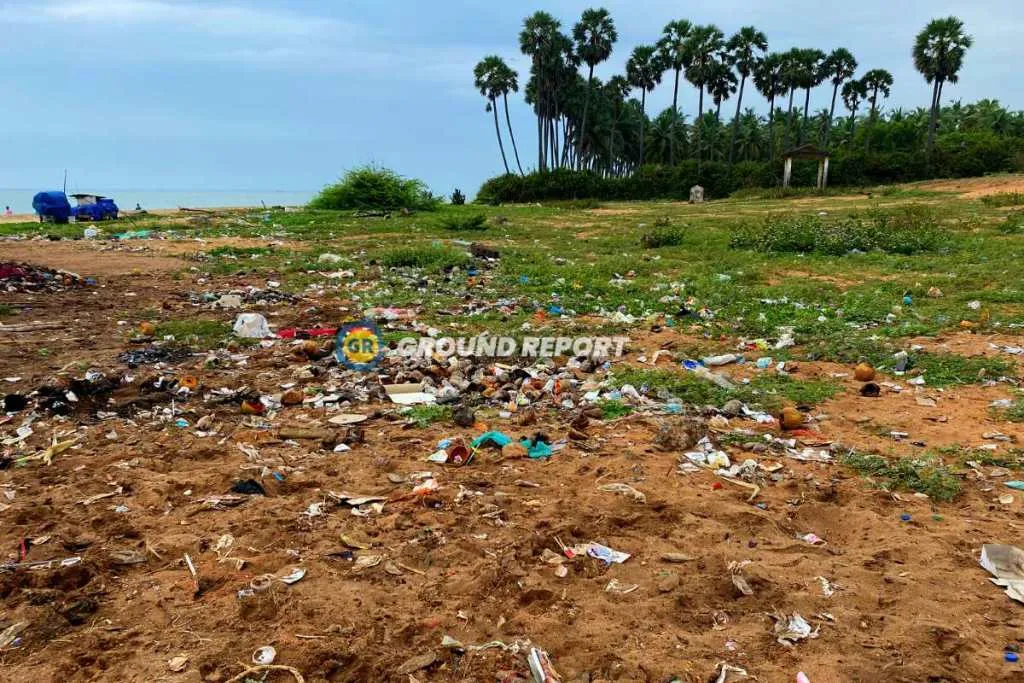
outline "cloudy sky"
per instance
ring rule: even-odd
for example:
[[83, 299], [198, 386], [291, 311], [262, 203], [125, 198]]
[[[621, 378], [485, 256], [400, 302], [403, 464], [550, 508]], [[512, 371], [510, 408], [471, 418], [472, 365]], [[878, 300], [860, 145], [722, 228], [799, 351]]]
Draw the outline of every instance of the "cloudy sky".
[[[566, 0], [509, 3], [478, 0], [389, 0], [191, 1], [169, 0], [0, 0], [0, 187], [51, 187], [69, 167], [77, 184], [96, 188], [314, 190], [352, 166], [374, 161], [426, 180], [435, 191], [447, 193], [456, 185], [472, 193], [483, 179], [501, 171], [491, 120], [472, 84], [472, 66], [483, 54], [500, 53], [525, 77], [528, 66], [516, 48], [521, 19], [539, 8], [553, 13], [568, 30], [589, 3]], [[621, 35], [611, 60], [597, 69], [602, 79], [620, 70], [633, 46], [656, 40], [665, 22], [679, 18], [718, 25], [727, 35], [748, 23], [767, 33], [771, 49], [848, 47], [864, 69], [883, 67], [895, 74], [891, 106], [926, 107], [931, 91], [912, 67], [910, 49], [914, 34], [932, 17], [958, 14], [975, 40], [958, 85], [945, 87], [947, 99], [993, 98], [1024, 110], [1024, 3], [1020, 0], [861, 0], [841, 3], [816, 0], [720, 0], [699, 5], [666, 0], [613, 0], [603, 3], [612, 13]], [[512, 113], [522, 150], [532, 149], [530, 111], [518, 97]], [[657, 110], [670, 102], [670, 87], [661, 87], [648, 102]], [[686, 87], [681, 105], [687, 114], [696, 107], [696, 92]], [[812, 95], [812, 108], [825, 107], [830, 93], [824, 87]], [[767, 105], [755, 95], [749, 103], [762, 111]]]

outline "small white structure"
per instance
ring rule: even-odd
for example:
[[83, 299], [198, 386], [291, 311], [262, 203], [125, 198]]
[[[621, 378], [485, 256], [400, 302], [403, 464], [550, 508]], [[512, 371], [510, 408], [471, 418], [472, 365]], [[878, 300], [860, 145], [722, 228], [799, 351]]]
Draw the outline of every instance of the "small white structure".
[[790, 187], [793, 159], [817, 159], [819, 163], [817, 176], [816, 189], [823, 190], [827, 185], [830, 154], [826, 151], [821, 150], [812, 144], [806, 144], [786, 151], [783, 155], [785, 161], [783, 181], [783, 187]]
[[689, 201], [691, 203], [700, 203], [704, 202], [704, 188], [699, 185], [695, 185], [690, 188]]

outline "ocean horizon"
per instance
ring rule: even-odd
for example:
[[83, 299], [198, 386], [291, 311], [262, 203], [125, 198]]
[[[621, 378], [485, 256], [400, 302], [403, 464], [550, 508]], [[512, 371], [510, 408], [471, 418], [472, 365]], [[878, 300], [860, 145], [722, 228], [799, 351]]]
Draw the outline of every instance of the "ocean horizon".
[[[256, 207], [280, 205], [287, 206], [303, 206], [315, 196], [316, 191], [262, 190], [159, 190], [103, 188], [103, 195], [114, 199], [121, 210], [133, 210], [138, 203], [143, 209], [203, 208], [220, 207]], [[52, 188], [0, 188], [0, 211], [8, 205], [16, 215], [32, 213], [32, 197], [39, 191]], [[70, 187], [69, 193], [95, 191]]]

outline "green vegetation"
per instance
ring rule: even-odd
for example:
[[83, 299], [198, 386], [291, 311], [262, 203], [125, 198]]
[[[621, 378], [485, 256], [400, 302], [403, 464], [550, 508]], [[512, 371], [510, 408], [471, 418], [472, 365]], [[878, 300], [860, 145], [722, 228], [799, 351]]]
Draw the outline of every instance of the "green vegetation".
[[441, 225], [444, 229], [455, 232], [461, 232], [482, 231], [487, 229], [487, 218], [485, 214], [472, 214], [470, 215], [446, 215], [441, 218]]
[[403, 415], [414, 423], [417, 427], [422, 429], [436, 422], [444, 421], [450, 419], [452, 412], [451, 407], [446, 405], [427, 404], [414, 406], [408, 409]]
[[[208, 320], [193, 320], [172, 320], [161, 322], [156, 325], [156, 338], [162, 338], [173, 335], [175, 343], [205, 349], [211, 349], [222, 345], [228, 341], [234, 340], [230, 323]], [[244, 339], [236, 340], [245, 343], [251, 343], [256, 340]]]
[[999, 233], [1007, 235], [1024, 233], [1024, 211], [1016, 211], [1008, 215], [1005, 220], [997, 225], [997, 229]]
[[938, 227], [935, 219], [925, 211], [908, 208], [895, 213], [875, 212], [866, 218], [852, 217], [830, 221], [825, 220], [818, 216], [773, 216], [759, 224], [742, 225], [733, 233], [730, 244], [733, 248], [748, 249], [765, 252], [818, 253], [837, 256], [856, 251], [861, 252], [879, 251], [906, 255], [935, 250], [950, 243], [949, 233]]
[[1024, 193], [1018, 193], [998, 193], [985, 196], [980, 199], [985, 205], [993, 207], [1019, 206], [1024, 205]]
[[[830, 182], [835, 185], [866, 186], [940, 177], [962, 177], [1024, 169], [1024, 114], [1006, 110], [993, 100], [942, 107], [943, 86], [959, 79], [963, 61], [973, 42], [960, 18], [946, 17], [930, 21], [915, 38], [912, 63], [932, 89], [930, 107], [910, 111], [882, 109], [895, 83], [891, 72], [883, 68], [863, 69], [849, 49], [839, 47], [827, 53], [808, 45], [771, 53], [769, 36], [753, 26], [743, 26], [730, 36], [716, 25], [696, 25], [684, 18], [668, 17], [661, 35], [635, 47], [625, 62], [625, 72], [603, 81], [594, 77], [594, 69], [612, 56], [619, 36], [612, 16], [605, 9], [587, 9], [571, 28], [546, 11], [538, 11], [523, 20], [518, 44], [530, 68], [528, 80], [520, 89], [520, 75], [499, 55], [487, 55], [473, 68], [474, 83], [487, 102], [505, 175], [486, 181], [477, 197], [484, 203], [515, 203], [570, 199], [685, 199], [691, 185], [701, 184], [708, 198], [723, 198], [742, 188], [781, 185], [784, 150], [809, 143], [832, 152]], [[509, 96], [522, 90], [537, 120], [536, 172], [524, 176], [509, 110]], [[816, 185], [817, 165], [814, 160], [795, 161], [792, 181], [799, 186]], [[681, 76], [698, 90], [697, 109], [684, 117], [678, 107]], [[646, 98], [659, 87], [672, 92], [671, 107], [649, 116]], [[814, 113], [809, 108], [812, 90], [825, 86], [832, 105]], [[505, 141], [511, 142], [514, 168]], [[850, 116], [835, 108], [841, 102]]]
[[602, 411], [602, 420], [613, 420], [633, 413], [633, 407], [620, 400], [608, 399], [606, 400], [601, 400], [596, 403], [597, 407]]
[[991, 411], [996, 418], [1017, 423], [1024, 422], [1024, 395], [1018, 394], [1008, 408], [993, 408]]
[[683, 226], [673, 225], [668, 219], [662, 218], [655, 222], [654, 226], [646, 231], [641, 235], [640, 242], [641, 246], [646, 249], [652, 249], [667, 246], [677, 246], [683, 243], [685, 236], [685, 230]]
[[687, 371], [650, 370], [623, 368], [614, 371], [614, 386], [630, 384], [638, 389], [645, 388], [654, 395], [661, 390], [687, 404], [720, 406], [733, 398], [769, 410], [781, 408], [786, 402], [801, 405], [813, 405], [829, 399], [839, 391], [839, 386], [831, 382], [815, 380], [797, 380], [769, 371], [758, 374], [747, 385], [739, 384], [733, 389], [722, 388]]
[[337, 184], [326, 186], [309, 204], [310, 208], [336, 210], [375, 210], [392, 211], [401, 209], [420, 210], [432, 210], [437, 208], [440, 202], [432, 196], [423, 182], [415, 179], [407, 179], [388, 169], [368, 166], [348, 170]]
[[961, 488], [960, 480], [941, 461], [937, 455], [927, 455], [917, 458], [902, 458], [891, 462], [880, 455], [852, 452], [840, 458], [841, 463], [853, 469], [880, 488], [891, 491], [905, 490], [923, 493], [933, 500], [940, 502], [950, 502], [959, 495]]
[[402, 247], [389, 250], [382, 254], [381, 261], [386, 267], [412, 267], [438, 270], [452, 266], [462, 266], [468, 264], [470, 258], [465, 252], [448, 247], [436, 245]]

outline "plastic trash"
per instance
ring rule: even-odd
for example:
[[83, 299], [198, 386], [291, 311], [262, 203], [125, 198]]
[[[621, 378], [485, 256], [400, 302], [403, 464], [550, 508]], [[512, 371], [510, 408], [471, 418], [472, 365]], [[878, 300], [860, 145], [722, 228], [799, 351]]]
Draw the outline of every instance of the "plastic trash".
[[722, 355], [705, 357], [702, 362], [706, 366], [722, 366], [742, 361], [743, 356], [736, 354], [726, 354]]
[[267, 320], [263, 315], [255, 313], [243, 313], [238, 316], [233, 327], [233, 331], [236, 336], [244, 338], [250, 338], [263, 339], [272, 336]]

